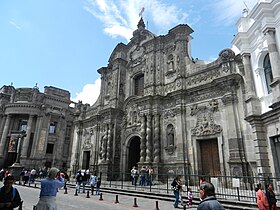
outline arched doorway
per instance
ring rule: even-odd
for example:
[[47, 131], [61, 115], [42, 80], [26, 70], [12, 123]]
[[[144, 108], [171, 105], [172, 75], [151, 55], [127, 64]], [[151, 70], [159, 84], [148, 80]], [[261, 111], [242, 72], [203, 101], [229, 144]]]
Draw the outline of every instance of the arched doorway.
[[128, 169], [129, 173], [130, 171], [134, 165], [135, 166], [137, 167], [137, 164], [140, 160], [140, 137], [136, 136], [132, 138], [130, 142], [129, 148], [128, 161]]

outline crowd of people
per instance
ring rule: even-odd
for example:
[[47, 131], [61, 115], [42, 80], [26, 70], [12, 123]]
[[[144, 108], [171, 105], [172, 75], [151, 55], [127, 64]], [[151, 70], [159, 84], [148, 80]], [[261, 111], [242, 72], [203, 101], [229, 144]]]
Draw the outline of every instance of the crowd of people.
[[[35, 169], [28, 170], [24, 169], [21, 174], [23, 183], [33, 183], [36, 177], [41, 179], [41, 188], [38, 202], [34, 208], [36, 210], [57, 210], [56, 199], [57, 194], [62, 187], [66, 188], [66, 183], [69, 178], [68, 178], [67, 174], [54, 167], [48, 170], [41, 168], [37, 174]], [[2, 169], [0, 172], [0, 179], [4, 185], [0, 189], [0, 210], [11, 210], [17, 207], [22, 210], [22, 200], [19, 192], [13, 185], [15, 180], [13, 176], [10, 175], [8, 170]], [[199, 196], [200, 202], [197, 208], [199, 210], [223, 210], [225, 209], [216, 198], [214, 185], [202, 178], [200, 178]], [[85, 193], [85, 186], [90, 184], [91, 190], [91, 195], [100, 195], [101, 177], [98, 177], [96, 172], [90, 173], [90, 170], [78, 170], [77, 174], [74, 177], [76, 181], [76, 193]], [[265, 187], [261, 182], [256, 188], [256, 202], [260, 210], [277, 210], [277, 200], [274, 192], [272, 183], [267, 183]], [[173, 204], [174, 208], [179, 208], [179, 204], [183, 206], [186, 203], [187, 206], [191, 207], [193, 203], [193, 196], [191, 188], [183, 184], [180, 176], [176, 176], [171, 184], [171, 188], [173, 191], [175, 198]], [[143, 166], [139, 172], [134, 166], [131, 170], [132, 184], [135, 185], [139, 177], [139, 186], [151, 185], [153, 172], [151, 168]], [[187, 198], [188, 201], [184, 202], [183, 198]]]
[[133, 167], [130, 172], [131, 172], [132, 181], [132, 185], [137, 185], [138, 180], [139, 178], [139, 185], [142, 186], [149, 186], [153, 184], [152, 182], [153, 180], [153, 168], [152, 170], [151, 166], [142, 166], [140, 170], [137, 169], [136, 166], [133, 166]]

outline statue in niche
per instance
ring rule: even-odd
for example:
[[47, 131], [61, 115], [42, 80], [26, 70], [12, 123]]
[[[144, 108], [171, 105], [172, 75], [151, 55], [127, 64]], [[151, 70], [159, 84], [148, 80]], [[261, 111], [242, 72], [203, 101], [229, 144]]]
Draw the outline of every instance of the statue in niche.
[[174, 146], [174, 126], [170, 124], [167, 126], [167, 146], [172, 146], [170, 145]]
[[174, 61], [173, 56], [171, 53], [168, 57], [168, 62], [167, 60], [168, 68], [168, 72], [172, 72], [174, 69]]

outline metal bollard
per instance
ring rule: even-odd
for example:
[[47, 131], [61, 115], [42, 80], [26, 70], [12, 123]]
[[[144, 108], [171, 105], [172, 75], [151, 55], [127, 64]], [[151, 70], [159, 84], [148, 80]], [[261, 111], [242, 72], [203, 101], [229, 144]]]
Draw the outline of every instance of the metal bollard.
[[76, 188], [74, 196], [78, 196], [77, 190], [78, 191]]
[[100, 198], [98, 199], [102, 201], [103, 200], [102, 195], [102, 193], [100, 193]]
[[34, 186], [36, 189], [36, 182]]
[[156, 205], [155, 210], [160, 210], [158, 206], [158, 201], [156, 201]]
[[28, 184], [29, 188], [30, 186], [30, 181]]
[[89, 190], [88, 189], [86, 198], [90, 198], [89, 194]]
[[133, 207], [138, 207], [137, 202], [137, 198], [134, 198], [134, 203]]
[[64, 194], [68, 194], [67, 189], [67, 187], [65, 187], [65, 189]]
[[119, 195], [116, 195], [116, 199], [114, 203], [117, 204], [119, 203], [118, 196]]

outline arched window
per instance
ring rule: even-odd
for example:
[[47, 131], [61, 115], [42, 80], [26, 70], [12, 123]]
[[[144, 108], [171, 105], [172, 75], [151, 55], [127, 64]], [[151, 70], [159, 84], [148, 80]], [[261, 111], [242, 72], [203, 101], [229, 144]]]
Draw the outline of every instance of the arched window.
[[144, 93], [144, 75], [142, 74], [140, 75], [136, 77], [135, 77], [134, 81], [135, 79], [135, 95], [140, 96], [142, 96]]
[[272, 91], [270, 85], [273, 80], [273, 78], [271, 66], [269, 55], [270, 54], [267, 54], [264, 59], [263, 65], [264, 71], [265, 80], [268, 93], [272, 93], [270, 92]]

